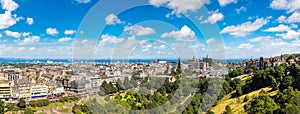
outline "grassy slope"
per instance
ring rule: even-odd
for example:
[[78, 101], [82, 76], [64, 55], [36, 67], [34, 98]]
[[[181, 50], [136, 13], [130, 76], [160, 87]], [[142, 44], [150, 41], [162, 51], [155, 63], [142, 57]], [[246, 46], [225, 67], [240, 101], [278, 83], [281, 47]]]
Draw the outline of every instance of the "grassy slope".
[[[237, 99], [235, 98], [230, 98], [231, 96], [231, 94], [235, 93], [233, 92], [225, 96], [217, 103], [219, 105], [217, 105], [210, 110], [212, 111], [216, 114], [220, 114], [224, 112], [225, 111], [225, 107], [229, 104], [235, 114], [243, 114], [245, 113], [244, 110], [243, 106], [247, 103], [246, 102], [244, 103], [243, 101], [245, 96], [248, 95], [250, 99], [250, 100], [254, 97], [252, 96], [258, 95], [261, 90], [264, 89], [265, 91], [269, 91], [272, 89], [270, 88], [262, 88], [262, 89], [255, 91], [252, 92], [241, 96], [240, 99], [241, 102], [237, 103]], [[271, 91], [273, 92], [268, 92], [270, 96], [276, 95], [278, 91]]]

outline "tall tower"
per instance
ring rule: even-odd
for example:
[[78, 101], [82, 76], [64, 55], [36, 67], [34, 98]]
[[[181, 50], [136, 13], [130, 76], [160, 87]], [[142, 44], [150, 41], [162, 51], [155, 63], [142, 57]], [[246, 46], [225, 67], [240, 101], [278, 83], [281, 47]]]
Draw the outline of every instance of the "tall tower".
[[108, 66], [111, 66], [111, 62], [110, 64], [111, 60], [109, 56], [108, 61]]
[[181, 69], [181, 63], [180, 58], [179, 56], [178, 61], [177, 69]]
[[280, 60], [282, 63], [283, 60], [283, 56], [281, 52]]

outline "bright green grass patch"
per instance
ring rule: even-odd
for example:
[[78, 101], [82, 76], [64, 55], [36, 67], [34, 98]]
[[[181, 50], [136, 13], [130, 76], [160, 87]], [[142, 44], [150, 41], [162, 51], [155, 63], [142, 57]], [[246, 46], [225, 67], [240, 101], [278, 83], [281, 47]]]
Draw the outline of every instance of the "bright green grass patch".
[[212, 108], [211, 111], [212, 111], [216, 114], [221, 114], [225, 111], [225, 107], [228, 105], [230, 105], [230, 107], [231, 107], [234, 114], [245, 114], [244, 108], [243, 107], [246, 103], [247, 102], [243, 102], [245, 96], [248, 95], [250, 99], [249, 100], [248, 102], [255, 96], [259, 94], [262, 89], [265, 91], [267, 91], [270, 96], [276, 95], [278, 93], [278, 89], [277, 91], [269, 91], [273, 89], [272, 88], [266, 87], [267, 88], [263, 88], [259, 90], [251, 92], [247, 94], [243, 95], [238, 98], [240, 98], [240, 102], [237, 102], [237, 98], [230, 98], [232, 93], [229, 94], [224, 97], [219, 101], [217, 105]]
[[57, 102], [51, 103], [47, 106], [41, 107], [37, 107], [33, 109], [37, 110], [41, 110], [49, 108], [52, 108], [65, 106], [74, 104], [74, 101], [69, 101], [71, 102], [67, 102], [61, 103], [63, 102]]
[[62, 110], [61, 108], [59, 112], [66, 113], [70, 113], [71, 111], [71, 109], [69, 108], [63, 108]]

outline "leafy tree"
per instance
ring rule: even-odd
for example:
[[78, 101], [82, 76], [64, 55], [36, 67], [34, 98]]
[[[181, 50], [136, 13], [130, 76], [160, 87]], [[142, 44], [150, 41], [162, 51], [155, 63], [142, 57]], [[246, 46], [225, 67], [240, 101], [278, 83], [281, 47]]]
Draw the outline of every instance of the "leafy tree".
[[287, 62], [292, 59], [295, 59], [296, 58], [295, 55], [290, 55], [286, 60]]
[[130, 81], [129, 81], [128, 77], [125, 77], [124, 84], [125, 89], [131, 89]]
[[271, 97], [265, 94], [260, 94], [259, 96], [255, 97], [249, 102], [244, 105], [244, 108], [247, 113], [252, 114], [274, 114], [272, 113], [280, 108], [281, 107], [277, 105]]
[[0, 100], [0, 114], [3, 114], [4, 112], [4, 102]]
[[7, 110], [9, 111], [13, 110], [14, 106], [14, 104], [12, 103], [7, 103], [6, 106]]
[[225, 109], [225, 113], [224, 111], [223, 114], [233, 114], [233, 113], [231, 108], [228, 104]]
[[244, 98], [244, 101], [242, 102], [246, 102], [250, 100], [249, 96], [247, 94]]
[[238, 69], [230, 70], [228, 74], [229, 74], [229, 77], [234, 78], [232, 77], [236, 77], [240, 75], [244, 74], [244, 70], [241, 68], [236, 68]]
[[22, 108], [26, 108], [26, 103], [25, 98], [20, 98], [18, 103], [18, 107]]
[[122, 83], [120, 79], [118, 79], [116, 85], [118, 91], [126, 90], [125, 89], [125, 88]]
[[108, 85], [108, 89], [107, 87], [108, 90], [106, 90], [110, 93], [114, 93], [118, 90], [117, 89], [112, 83], [111, 81]]
[[284, 77], [284, 78], [279, 87], [280, 90], [283, 90], [289, 87], [290, 86], [292, 86], [294, 82], [294, 78], [291, 76], [288, 76]]

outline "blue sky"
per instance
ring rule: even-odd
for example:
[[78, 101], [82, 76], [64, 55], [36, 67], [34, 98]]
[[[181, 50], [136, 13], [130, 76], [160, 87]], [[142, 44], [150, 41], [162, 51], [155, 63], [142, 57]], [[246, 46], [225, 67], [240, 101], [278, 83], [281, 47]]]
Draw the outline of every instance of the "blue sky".
[[200, 58], [208, 55], [214, 58], [225, 59], [258, 57], [263, 56], [267, 57], [280, 55], [282, 53], [297, 53], [300, 46], [300, 29], [298, 28], [300, 20], [300, 0], [189, 0], [128, 0], [124, 1], [116, 0], [0, 0], [0, 57], [21, 58], [132, 58], [176, 58], [179, 56], [183, 58], [191, 58], [194, 56]]

